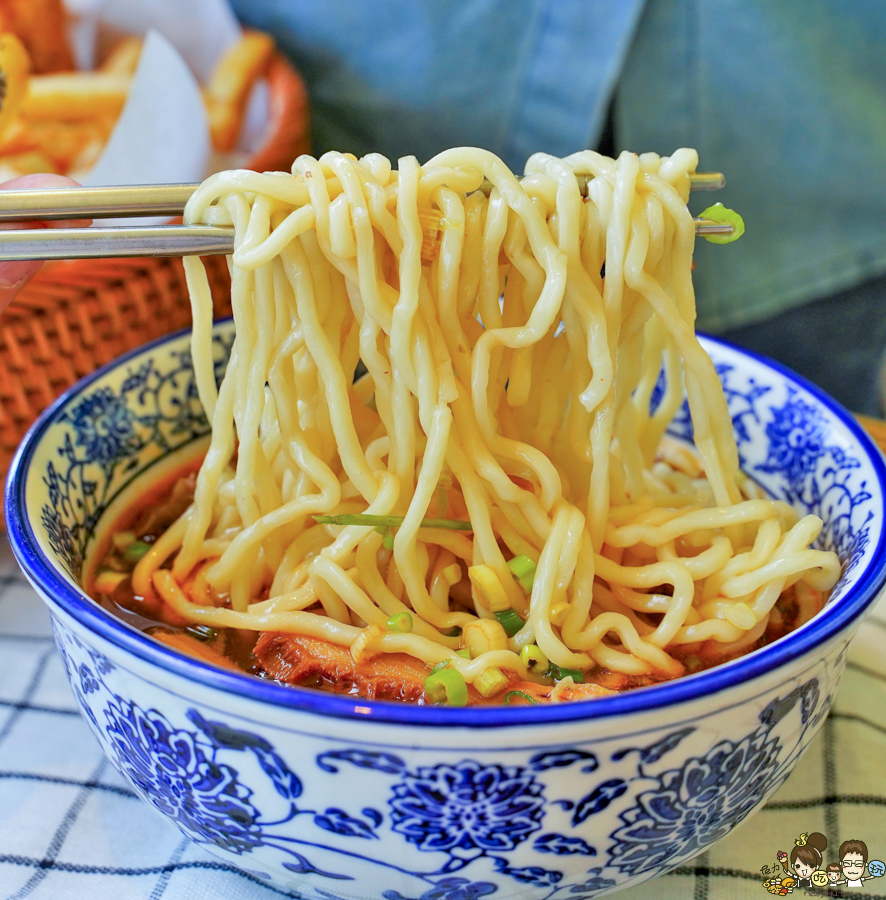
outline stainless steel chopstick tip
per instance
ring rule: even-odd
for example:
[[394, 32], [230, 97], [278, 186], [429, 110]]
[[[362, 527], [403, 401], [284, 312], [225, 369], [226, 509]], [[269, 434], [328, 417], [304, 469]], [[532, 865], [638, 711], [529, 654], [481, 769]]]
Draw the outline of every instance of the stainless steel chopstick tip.
[[689, 176], [690, 180], [690, 189], [696, 191], [705, 191], [722, 189], [726, 183], [726, 179], [724, 173], [715, 172], [710, 173], [694, 173]]
[[[163, 226], [127, 226], [75, 228], [50, 228], [15, 230], [0, 230], [0, 261], [157, 257], [177, 257], [195, 255], [228, 255], [234, 252], [234, 228], [200, 225], [167, 225]], [[732, 234], [733, 226], [704, 219], [694, 219], [696, 234]]]
[[[181, 215], [189, 198], [198, 187], [198, 183], [139, 185], [100, 187], [84, 187], [0, 191], [0, 221], [61, 220], [84, 218], [107, 218]], [[722, 173], [694, 173], [689, 176], [691, 190], [715, 190], [724, 186], [726, 180]], [[588, 176], [577, 176], [582, 192], [586, 195]], [[491, 183], [485, 182], [481, 190], [491, 191]]]
[[0, 261], [159, 257], [177, 257], [195, 255], [224, 255], [234, 253], [234, 228], [197, 225], [167, 225], [167, 226], [60, 228], [33, 229], [0, 231]]

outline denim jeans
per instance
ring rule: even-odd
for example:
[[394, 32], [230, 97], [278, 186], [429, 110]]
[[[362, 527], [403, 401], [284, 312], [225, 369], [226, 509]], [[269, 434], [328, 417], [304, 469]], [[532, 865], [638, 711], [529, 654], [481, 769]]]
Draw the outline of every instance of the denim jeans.
[[722, 332], [722, 337], [781, 362], [818, 385], [851, 411], [874, 416], [884, 416], [881, 370], [886, 350], [886, 277], [879, 277], [864, 282], [849, 289], [784, 312], [762, 322]]

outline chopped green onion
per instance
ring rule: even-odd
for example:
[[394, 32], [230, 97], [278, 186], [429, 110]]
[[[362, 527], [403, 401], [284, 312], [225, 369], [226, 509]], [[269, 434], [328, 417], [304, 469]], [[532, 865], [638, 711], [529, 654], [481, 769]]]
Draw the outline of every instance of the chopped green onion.
[[508, 560], [507, 565], [515, 577], [519, 578], [536, 571], [536, 564], [531, 558], [526, 555], [519, 555]]
[[451, 637], [456, 637], [462, 635], [462, 629], [459, 627], [455, 627], [450, 631], [445, 635]]
[[515, 705], [512, 698], [518, 698], [532, 705], [538, 705], [538, 701], [527, 693], [518, 690], [514, 690], [508, 692], [505, 696], [504, 701], [506, 705]]
[[473, 525], [468, 521], [447, 519], [427, 518], [423, 518], [420, 522], [420, 527], [425, 528], [439, 528], [452, 530], [473, 531]]
[[571, 669], [567, 668], [563, 668], [551, 663], [548, 674], [557, 682], [567, 677], [571, 677], [575, 683], [584, 683], [584, 673], [580, 670]]
[[444, 669], [450, 665], [452, 659], [446, 659], [436, 664], [431, 670], [431, 674], [434, 674]]
[[518, 579], [518, 582], [526, 595], [531, 594], [534, 582], [535, 573], [533, 573]]
[[134, 565], [146, 555], [151, 549], [150, 545], [140, 540], [135, 540], [127, 546], [123, 553], [123, 558], [129, 563]]
[[101, 593], [110, 594], [114, 592], [129, 576], [128, 574], [109, 570], [106, 569], [98, 573], [95, 580], [95, 589]]
[[522, 629], [524, 625], [524, 621], [514, 609], [510, 608], [503, 611], [495, 611], [496, 618], [509, 637], [512, 637]]
[[445, 515], [449, 504], [448, 489], [445, 483], [440, 482], [435, 489], [431, 503], [433, 509]]
[[122, 531], [112, 535], [111, 539], [113, 544], [118, 550], [122, 551], [137, 539], [137, 537], [135, 533], [131, 531]]
[[537, 568], [536, 563], [529, 557], [525, 555], [518, 555], [509, 560], [507, 564], [509, 568], [526, 594], [531, 593]]
[[[400, 527], [406, 518], [401, 516], [361, 514], [339, 514], [341, 515], [328, 516], [314, 515], [314, 520], [319, 524], [329, 524], [343, 526], [355, 525]], [[473, 531], [471, 523], [459, 520], [423, 518], [420, 522], [420, 528], [438, 528], [463, 531]]]
[[412, 632], [414, 625], [413, 616], [408, 612], [404, 611], [393, 615], [387, 620], [386, 625], [387, 629], [393, 632], [406, 633]]
[[457, 655], [470, 661], [471, 657], [470, 651], [467, 648], [463, 648], [455, 651]]
[[383, 547], [387, 550], [392, 550], [394, 545], [394, 534], [389, 526], [375, 526], [375, 531], [382, 535], [383, 535]]
[[520, 649], [520, 658], [526, 668], [533, 671], [537, 674], [543, 674], [547, 672], [550, 665], [549, 661], [545, 655], [536, 644], [529, 644]]
[[186, 632], [198, 640], [206, 642], [214, 640], [218, 636], [219, 632], [215, 629], [205, 625], [192, 625], [185, 629]]
[[508, 686], [508, 679], [500, 669], [496, 667], [491, 667], [486, 669], [474, 680], [473, 684], [476, 690], [485, 698], [489, 698], [499, 693]]
[[436, 705], [465, 706], [468, 701], [468, 689], [463, 676], [457, 670], [446, 668], [431, 674], [425, 679], [424, 686], [429, 700]]
[[699, 218], [722, 224], [728, 224], [733, 226], [733, 231], [728, 234], [706, 234], [702, 236], [707, 240], [718, 244], [724, 244], [732, 242], [738, 239], [744, 234], [745, 226], [742, 218], [738, 213], [718, 202], [705, 210], [700, 214]]

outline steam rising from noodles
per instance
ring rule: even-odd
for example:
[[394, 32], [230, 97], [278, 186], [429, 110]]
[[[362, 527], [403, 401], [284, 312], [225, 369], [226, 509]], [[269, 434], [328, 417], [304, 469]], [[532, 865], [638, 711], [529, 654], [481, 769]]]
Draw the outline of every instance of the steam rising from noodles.
[[[187, 620], [221, 626], [304, 634], [349, 647], [355, 660], [399, 651], [433, 666], [446, 660], [470, 684], [492, 669], [526, 677], [529, 646], [560, 668], [678, 676], [685, 668], [673, 652], [684, 644], [733, 651], [758, 640], [782, 591], [797, 583], [826, 592], [840, 575], [835, 554], [811, 549], [822, 522], [764, 497], [740, 472], [731, 422], [717, 374], [694, 334], [695, 305], [691, 277], [694, 225], [686, 203], [697, 154], [684, 148], [670, 157], [622, 153], [616, 161], [587, 150], [562, 159], [536, 153], [521, 181], [492, 153], [462, 147], [441, 153], [423, 166], [405, 157], [396, 172], [381, 155], [300, 157], [287, 173], [226, 172], [206, 180], [187, 205], [187, 223], [233, 224], [232, 297], [236, 336], [225, 377], [217, 390], [211, 358], [212, 305], [205, 271], [197, 258], [185, 260], [194, 320], [192, 348], [199, 394], [212, 426], [211, 444], [198, 475], [194, 502], [136, 567], [133, 583], [138, 594], [158, 594]], [[686, 387], [698, 455], [664, 436], [666, 427], [682, 403]], [[319, 523], [312, 517], [345, 514], [403, 517], [394, 528]], [[527, 557], [536, 572], [528, 594], [507, 565], [513, 557]], [[517, 613], [519, 630], [509, 636], [499, 623], [503, 607]], [[435, 526], [427, 518], [470, 522], [470, 532]], [[409, 612], [412, 631], [391, 630], [390, 617]], [[650, 401], [663, 367], [666, 387], [653, 412]], [[591, 175], [586, 199], [580, 195], [576, 174]], [[493, 185], [488, 197], [479, 190], [484, 177]]]

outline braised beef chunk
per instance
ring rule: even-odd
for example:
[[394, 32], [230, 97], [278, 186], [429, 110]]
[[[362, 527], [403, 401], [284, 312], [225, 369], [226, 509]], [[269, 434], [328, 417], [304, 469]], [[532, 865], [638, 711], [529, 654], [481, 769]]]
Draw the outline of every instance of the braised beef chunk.
[[[369, 699], [396, 700], [417, 703], [427, 702], [423, 683], [430, 670], [422, 662], [406, 654], [382, 654], [357, 664], [347, 648], [304, 635], [275, 632], [261, 633], [254, 652], [259, 666], [266, 675], [285, 684], [314, 687]], [[561, 685], [554, 702], [599, 698], [616, 692], [596, 684]], [[514, 680], [507, 689], [521, 691], [539, 703], [549, 703], [554, 686]], [[485, 700], [471, 687], [469, 691], [469, 705], [501, 702], [504, 692], [497, 698]]]
[[595, 699], [615, 694], [618, 692], [609, 689], [598, 684], [590, 682], [591, 683], [577, 683], [561, 688], [557, 696], [557, 702], [567, 702], [581, 700]]
[[162, 497], [157, 498], [158, 502], [147, 510], [142, 519], [135, 522], [133, 528], [139, 535], [160, 535], [174, 522], [180, 517], [193, 501], [196, 485], [197, 472], [193, 472], [177, 480], [170, 491]]
[[285, 684], [319, 687], [367, 699], [395, 700], [416, 703], [425, 701], [424, 682], [429, 670], [422, 662], [405, 654], [381, 654], [358, 664], [354, 662], [349, 649], [324, 640], [297, 634], [266, 632], [261, 634], [254, 651], [259, 666], [270, 677]]
[[538, 703], [544, 704], [554, 702], [562, 702], [594, 699], [618, 693], [593, 682], [567, 685], [561, 685], [553, 700], [551, 696], [555, 689], [555, 685], [543, 685], [528, 681], [514, 681], [508, 687], [508, 691], [518, 691], [533, 699]]

